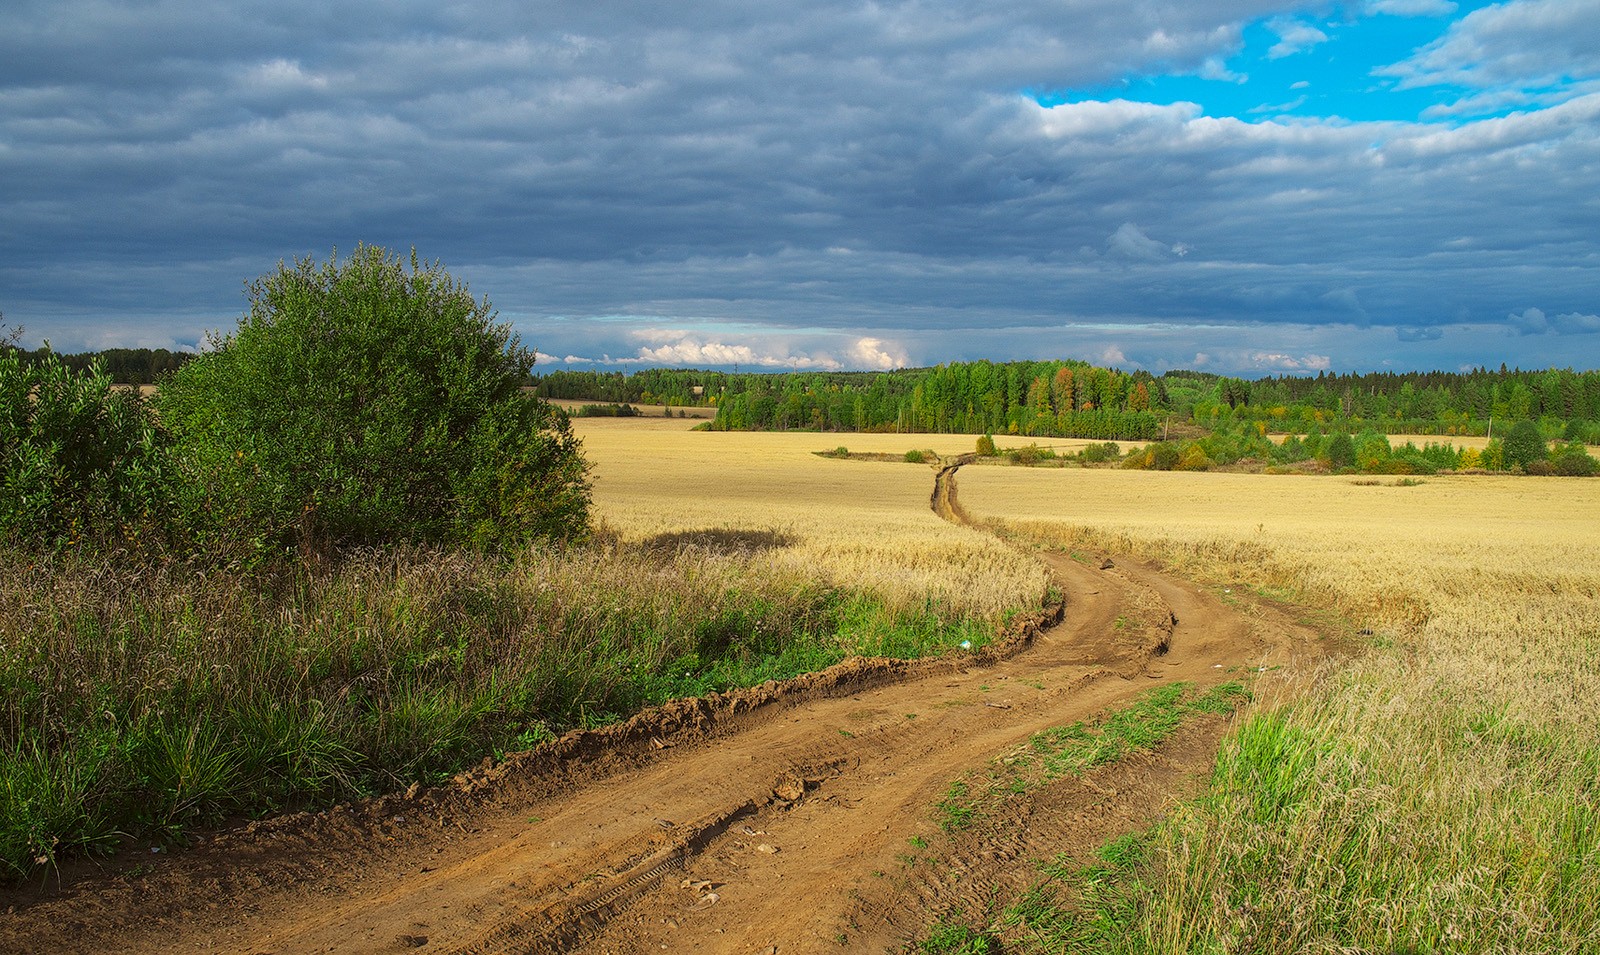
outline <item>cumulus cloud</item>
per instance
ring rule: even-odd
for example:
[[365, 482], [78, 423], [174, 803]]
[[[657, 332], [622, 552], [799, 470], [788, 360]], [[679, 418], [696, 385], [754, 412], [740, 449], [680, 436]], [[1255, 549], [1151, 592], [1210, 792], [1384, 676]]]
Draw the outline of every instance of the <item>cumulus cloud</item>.
[[1519, 312], [1509, 313], [1508, 318], [1517, 334], [1525, 336], [1550, 334], [1567, 335], [1582, 335], [1600, 332], [1600, 315], [1573, 312], [1549, 316], [1540, 308], [1530, 307]]
[[1593, 80], [1600, 76], [1600, 38], [1593, 27], [1600, 18], [1600, 0], [1510, 0], [1474, 11], [1452, 24], [1443, 37], [1425, 46], [1406, 59], [1375, 71], [1377, 75], [1396, 78], [1401, 88], [1448, 86], [1500, 91], [1499, 102], [1513, 92], [1528, 97], [1538, 91], [1553, 92], [1570, 87], [1572, 96], [1593, 88]]
[[1363, 9], [1368, 14], [1383, 14], [1407, 17], [1437, 17], [1446, 16], [1457, 11], [1457, 4], [1448, 0], [1367, 0]]
[[1331, 360], [1329, 356], [1311, 354], [1298, 356], [1281, 353], [1258, 351], [1248, 355], [1250, 361], [1255, 367], [1265, 370], [1288, 372], [1324, 371], [1331, 368]]
[[1227, 67], [1222, 56], [1214, 56], [1206, 59], [1202, 64], [1196, 75], [1203, 79], [1240, 84], [1247, 82], [1249, 76], [1235, 72]]
[[907, 352], [899, 344], [876, 337], [863, 337], [840, 341], [838, 336], [807, 336], [812, 345], [796, 347], [780, 334], [747, 333], [738, 339], [714, 338], [679, 329], [639, 328], [630, 333], [633, 338], [647, 341], [631, 357], [590, 360], [590, 364], [741, 367], [750, 370], [890, 370], [908, 365]]
[[1298, 20], [1282, 18], [1276, 18], [1268, 22], [1267, 27], [1280, 38], [1267, 52], [1268, 59], [1279, 59], [1309, 50], [1329, 39], [1326, 33], [1311, 24]]
[[1108, 239], [1106, 245], [1108, 257], [1134, 261], [1153, 262], [1165, 260], [1175, 254], [1174, 248], [1151, 238], [1133, 222], [1124, 222]]
[[852, 367], [867, 370], [891, 370], [904, 367], [909, 363], [903, 348], [876, 338], [864, 337], [857, 340], [849, 351]]

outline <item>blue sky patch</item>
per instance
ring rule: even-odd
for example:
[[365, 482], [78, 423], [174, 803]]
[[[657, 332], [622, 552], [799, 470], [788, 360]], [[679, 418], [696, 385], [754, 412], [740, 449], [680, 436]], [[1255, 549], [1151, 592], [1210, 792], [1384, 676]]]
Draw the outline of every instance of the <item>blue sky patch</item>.
[[1226, 58], [1213, 58], [1197, 73], [1128, 76], [1116, 83], [1091, 89], [1052, 92], [1034, 96], [1041, 105], [1122, 99], [1166, 105], [1184, 101], [1199, 104], [1206, 115], [1254, 121], [1289, 118], [1416, 122], [1479, 119], [1508, 114], [1519, 106], [1502, 104], [1455, 115], [1438, 111], [1479, 91], [1451, 84], [1403, 87], [1399, 79], [1382, 71], [1445, 35], [1452, 25], [1489, 2], [1458, 2], [1454, 11], [1444, 16], [1402, 16], [1379, 13], [1350, 19], [1284, 16], [1266, 17], [1243, 27], [1241, 48]]

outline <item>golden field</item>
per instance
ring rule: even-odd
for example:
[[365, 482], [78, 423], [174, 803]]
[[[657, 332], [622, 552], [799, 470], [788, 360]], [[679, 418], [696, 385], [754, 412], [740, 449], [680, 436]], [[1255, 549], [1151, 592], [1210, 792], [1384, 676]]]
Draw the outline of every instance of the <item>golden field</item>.
[[1153, 882], [1140, 938], [1152, 951], [1595, 951], [1600, 944], [1600, 532], [1600, 480], [1439, 475], [1414, 486], [1352, 478], [977, 467], [961, 471], [960, 494], [969, 513], [1000, 520], [1024, 538], [1054, 546], [1089, 546], [1160, 559], [1195, 579], [1248, 584], [1311, 606], [1332, 607], [1370, 633], [1356, 657], [1329, 665], [1299, 697], [1259, 709], [1224, 747], [1212, 792], [1203, 803], [1180, 810], [1155, 841], [1160, 877]]
[[792, 538], [793, 546], [773, 549], [766, 559], [813, 573], [839, 586], [865, 585], [896, 606], [931, 605], [956, 614], [996, 618], [1007, 611], [1037, 606], [1048, 585], [1043, 567], [984, 533], [948, 525], [928, 509], [935, 468], [911, 463], [828, 459], [813, 453], [846, 444], [852, 451], [901, 454], [914, 447], [952, 455], [973, 450], [972, 436], [695, 432], [676, 419], [574, 419], [593, 467], [595, 514], [611, 530], [630, 540], [702, 531], [766, 531]]
[[[1335, 611], [1351, 624], [1352, 653], [1324, 664], [1293, 697], [1258, 703], [1224, 745], [1210, 794], [1180, 808], [1148, 837], [1150, 868], [1127, 890], [1139, 899], [1129, 950], [1162, 952], [1583, 951], [1600, 935], [1600, 542], [1600, 480], [1436, 475], [1407, 487], [1392, 477], [1265, 475], [1013, 467], [987, 462], [960, 471], [959, 500], [973, 517], [995, 521], [1026, 544], [1089, 548], [1159, 560], [1183, 575]], [[592, 419], [575, 422], [594, 467], [596, 513], [626, 539], [709, 529], [773, 531], [793, 539], [764, 559], [877, 591], [894, 602], [990, 615], [1035, 602], [1047, 583], [1039, 564], [987, 534], [946, 524], [930, 513], [931, 466], [823, 458], [814, 453], [845, 444], [852, 452], [969, 452], [973, 436], [688, 432], [683, 422]], [[1032, 441], [998, 436], [1002, 448]]]

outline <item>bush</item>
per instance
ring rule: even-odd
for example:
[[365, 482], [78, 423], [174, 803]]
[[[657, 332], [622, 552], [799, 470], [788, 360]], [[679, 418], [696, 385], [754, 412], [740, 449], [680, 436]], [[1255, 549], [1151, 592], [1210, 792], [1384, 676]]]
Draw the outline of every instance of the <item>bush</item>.
[[16, 351], [0, 348], [0, 541], [22, 546], [47, 548], [88, 541], [101, 545], [134, 543], [147, 534], [159, 534], [166, 509], [168, 473], [161, 436], [137, 391], [114, 389], [101, 361], [78, 374], [53, 355], [24, 367]]
[[1554, 473], [1564, 476], [1594, 476], [1600, 469], [1600, 463], [1590, 456], [1581, 444], [1573, 444], [1561, 450], [1554, 460]]
[[1323, 456], [1326, 460], [1330, 469], [1336, 471], [1354, 467], [1356, 460], [1355, 446], [1349, 435], [1341, 432], [1332, 436], [1326, 443]]
[[1079, 453], [1080, 459], [1086, 463], [1102, 463], [1106, 461], [1113, 460], [1120, 456], [1120, 447], [1114, 442], [1103, 442], [1105, 443], [1087, 445]]
[[1521, 467], [1526, 471], [1532, 463], [1548, 460], [1548, 449], [1544, 439], [1536, 423], [1530, 420], [1522, 420], [1515, 425], [1505, 439], [1503, 448], [1504, 460], [1506, 468]]
[[979, 437], [976, 442], [976, 453], [980, 456], [990, 457], [997, 455], [997, 449], [992, 435], [986, 434]]
[[923, 451], [914, 449], [905, 452], [904, 457], [904, 461], [910, 463], [926, 463], [926, 457]]
[[1194, 443], [1185, 447], [1173, 469], [1184, 471], [1202, 471], [1207, 470], [1215, 464], [1208, 456], [1200, 444]]
[[586, 531], [589, 499], [586, 466], [564, 413], [520, 389], [534, 359], [508, 328], [435, 263], [422, 266], [412, 253], [409, 270], [383, 249], [360, 245], [349, 259], [318, 266], [309, 257], [262, 277], [248, 286], [249, 309], [232, 335], [212, 340], [213, 349], [166, 379], [156, 401], [161, 420], [175, 434], [174, 459], [185, 483], [181, 518], [200, 546], [237, 555], [299, 546], [302, 551], [404, 540], [504, 548], [536, 538], [570, 538]]
[[1157, 470], [1168, 471], [1176, 469], [1183, 457], [1183, 452], [1180, 447], [1172, 444], [1163, 443], [1153, 446], [1151, 454], [1151, 467]]

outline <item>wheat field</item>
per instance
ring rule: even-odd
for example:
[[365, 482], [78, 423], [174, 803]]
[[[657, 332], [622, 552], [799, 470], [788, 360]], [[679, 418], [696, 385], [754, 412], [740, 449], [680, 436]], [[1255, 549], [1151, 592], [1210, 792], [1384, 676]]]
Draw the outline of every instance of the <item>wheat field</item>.
[[897, 608], [927, 607], [939, 613], [996, 620], [1007, 612], [1038, 606], [1049, 584], [1041, 565], [983, 533], [953, 526], [937, 518], [928, 507], [936, 469], [901, 461], [843, 460], [816, 455], [846, 443], [851, 451], [896, 454], [918, 448], [949, 456], [972, 451], [974, 437], [957, 435], [823, 435], [815, 433], [695, 432], [682, 420], [578, 418], [573, 424], [593, 465], [595, 509], [599, 520], [627, 541], [711, 531], [768, 533], [793, 544], [770, 550], [764, 558], [786, 568], [801, 569], [840, 587], [866, 587]]
[[1321, 951], [1576, 952], [1600, 948], [1600, 563], [1600, 480], [1440, 475], [1410, 486], [1342, 478], [981, 467], [961, 471], [961, 496], [967, 511], [1003, 522], [1021, 536], [1053, 546], [1091, 546], [1158, 559], [1199, 580], [1247, 584], [1309, 605], [1335, 608], [1366, 635], [1356, 656], [1328, 664], [1302, 695], [1263, 704], [1224, 747], [1212, 792], [1201, 804], [1180, 809], [1157, 840], [1160, 875], [1150, 888], [1138, 937], [1148, 951]]

